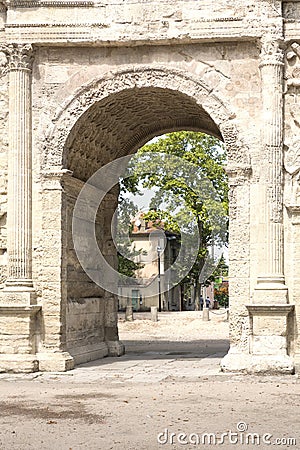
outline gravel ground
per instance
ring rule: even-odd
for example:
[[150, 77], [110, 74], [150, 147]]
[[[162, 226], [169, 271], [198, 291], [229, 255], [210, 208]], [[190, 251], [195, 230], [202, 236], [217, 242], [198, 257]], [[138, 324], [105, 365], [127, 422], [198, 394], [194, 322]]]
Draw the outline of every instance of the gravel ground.
[[80, 449], [152, 450], [157, 449], [205, 449], [218, 448], [227, 450], [283, 448], [300, 449], [300, 393], [298, 376], [261, 377], [223, 374], [219, 371], [219, 361], [228, 349], [228, 323], [224, 320], [226, 316], [211, 313], [211, 321], [203, 322], [199, 312], [161, 313], [159, 323], [150, 322], [148, 314], [136, 314], [134, 323], [125, 322], [122, 314], [119, 322], [120, 337], [126, 343], [127, 354], [119, 358], [107, 358], [82, 365], [67, 373], [40, 373], [24, 375], [0, 375], [1, 424], [0, 429], [0, 449], [19, 449], [75, 450]]

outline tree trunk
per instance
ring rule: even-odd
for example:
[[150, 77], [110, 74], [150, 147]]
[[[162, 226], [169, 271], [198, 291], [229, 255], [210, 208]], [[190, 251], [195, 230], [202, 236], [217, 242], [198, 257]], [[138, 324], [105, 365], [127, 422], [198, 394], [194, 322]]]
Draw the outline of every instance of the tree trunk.
[[197, 279], [195, 285], [194, 291], [195, 289], [194, 297], [195, 295], [195, 310], [198, 311], [200, 310], [200, 299], [199, 286], [199, 282]]

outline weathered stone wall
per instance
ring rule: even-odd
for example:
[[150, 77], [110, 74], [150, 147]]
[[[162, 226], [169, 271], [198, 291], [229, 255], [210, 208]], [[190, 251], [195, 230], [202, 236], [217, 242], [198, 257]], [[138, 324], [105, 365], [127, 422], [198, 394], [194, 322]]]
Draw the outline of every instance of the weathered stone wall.
[[[84, 183], [74, 177], [66, 176], [63, 185], [66, 208], [63, 225], [63, 232], [65, 236], [66, 246], [64, 250], [64, 266], [66, 270], [66, 282], [63, 287], [67, 299], [66, 312], [66, 347], [69, 353], [74, 357], [74, 361], [78, 363], [106, 356], [109, 352], [109, 342], [118, 337], [116, 325], [117, 319], [116, 298], [112, 295], [105, 292], [103, 288], [94, 283], [85, 272], [77, 258], [74, 246], [72, 230], [73, 212], [76, 201]], [[116, 266], [116, 248], [111, 243], [111, 227], [112, 219], [117, 203], [117, 196], [110, 193], [103, 200], [96, 215], [95, 231], [100, 251], [112, 266]], [[83, 214], [87, 222], [97, 203], [97, 190], [91, 187], [90, 191], [89, 204], [83, 204]], [[101, 271], [101, 267], [95, 260], [89, 260], [89, 269]], [[88, 249], [89, 239], [87, 241], [87, 253]]]
[[[76, 178], [84, 181], [99, 168], [113, 159], [133, 151], [156, 134], [177, 129], [191, 129], [207, 131], [217, 135], [219, 131], [214, 124], [189, 97], [180, 95], [181, 85], [176, 85], [178, 92], [172, 90], [169, 81], [173, 79], [172, 71], [180, 71], [205, 83], [214, 95], [221, 97], [233, 116], [240, 132], [239, 138], [243, 143], [244, 152], [248, 154], [248, 160], [259, 157], [259, 137], [257, 133], [257, 123], [260, 113], [261, 103], [258, 62], [259, 51], [254, 43], [231, 43], [178, 45], [174, 48], [165, 46], [151, 47], [96, 49], [64, 48], [40, 48], [36, 56], [36, 65], [33, 73], [34, 79], [33, 121], [35, 149], [41, 157], [37, 159], [40, 163], [40, 171], [52, 166], [63, 164], [66, 169], [71, 170]], [[80, 267], [78, 261], [74, 265], [74, 253], [70, 246], [71, 239], [70, 218], [76, 195], [68, 191], [67, 260], [67, 303], [66, 310], [67, 318], [66, 339], [68, 348], [80, 360], [79, 352], [89, 347], [92, 356], [94, 341], [103, 339], [98, 333], [99, 314], [103, 314], [101, 298]], [[234, 230], [231, 245], [231, 273], [234, 279], [231, 289], [231, 300], [234, 311], [231, 323], [231, 341], [244, 349], [247, 345], [249, 325], [247, 311], [244, 305], [249, 298], [257, 276], [255, 266], [250, 274], [249, 203], [249, 187], [243, 185], [233, 203], [237, 209], [236, 222], [232, 219], [231, 226]], [[48, 155], [43, 152], [43, 148], [49, 149], [39, 138], [44, 135], [47, 143], [49, 130], [61, 104], [67, 104], [84, 85], [89, 85], [96, 78], [105, 80], [107, 76], [112, 77], [112, 93], [108, 89], [107, 97], [86, 111], [66, 135], [65, 153], [56, 145]], [[129, 71], [149, 71], [150, 76], [145, 89], [130, 89], [129, 75], [126, 83], [118, 88], [111, 71]], [[116, 336], [116, 303], [112, 296], [110, 301], [110, 328]], [[170, 75], [168, 79], [151, 79], [151, 71], [158, 68]], [[242, 156], [237, 149], [232, 159], [244, 161]], [[103, 216], [99, 215], [99, 227], [103, 228]], [[111, 224], [106, 211], [105, 224]], [[79, 311], [83, 316], [82, 320], [78, 320]], [[155, 88], [156, 81], [160, 89]], [[106, 311], [106, 321], [109, 316]]]
[[[166, 67], [172, 78], [172, 70], [182, 70], [202, 80], [227, 103], [236, 118], [246, 150], [250, 149], [255, 156], [259, 154], [257, 130], [257, 121], [260, 111], [260, 87], [258, 77], [258, 50], [254, 44], [241, 44], [203, 45], [179, 46], [173, 49], [167, 47], [102, 50], [88, 49], [84, 53], [79, 49], [41, 49], [37, 57], [39, 64], [34, 73], [39, 73], [40, 78], [34, 82], [38, 101], [33, 103], [34, 126], [39, 136], [44, 124], [49, 123], [61, 103], [68, 100], [82, 85], [90, 83], [96, 75], [100, 78], [111, 71], [123, 69], [122, 61], [126, 61], [126, 67], [139, 68], [143, 60], [150, 60], [147, 70], [157, 66]], [[74, 126], [67, 140], [66, 153], [62, 161], [67, 169], [71, 170], [76, 178], [85, 180], [99, 168], [114, 158], [132, 151], [145, 142], [133, 141], [133, 136], [137, 135], [146, 141], [159, 131], [166, 131], [162, 123], [167, 116], [171, 126], [168, 130], [186, 128], [201, 130], [206, 119], [199, 108], [190, 100], [173, 91], [167, 92], [167, 82], [163, 90], [129, 89], [112, 95], [87, 111]], [[67, 232], [67, 300], [66, 315], [67, 319], [66, 334], [67, 348], [77, 361], [83, 361], [83, 352], [91, 358], [105, 353], [105, 347], [97, 348], [97, 343], [104, 339], [103, 330], [98, 329], [99, 321], [110, 319], [111, 332], [116, 336], [116, 303], [112, 297], [110, 301], [111, 314], [102, 315], [106, 303], [89, 280], [74, 257], [70, 228], [72, 209], [77, 194], [68, 191]], [[242, 180], [241, 185], [232, 202], [236, 211], [231, 220], [232, 235], [237, 238], [231, 242], [231, 273], [234, 278], [231, 287], [231, 302], [233, 309], [231, 324], [231, 334], [232, 344], [243, 350], [247, 349], [249, 332], [248, 315], [245, 306], [251, 294], [250, 276], [249, 201], [249, 185]], [[57, 166], [60, 161], [54, 153], [41, 158], [42, 169], [51, 163]], [[99, 214], [99, 236], [104, 234], [104, 215]], [[217, 134], [218, 130], [210, 127], [215, 126], [207, 120], [207, 131]], [[73, 69], [75, 59], [82, 67], [79, 73]], [[252, 274], [252, 286], [256, 283], [256, 266]], [[110, 220], [106, 211], [105, 224], [110, 226]], [[250, 62], [243, 57], [252, 54]], [[49, 111], [44, 109], [45, 102], [49, 107]], [[195, 122], [197, 115], [201, 120]], [[65, 79], [66, 72], [70, 77]]]
[[[299, 262], [300, 249], [299, 245], [300, 233], [300, 179], [299, 175], [300, 167], [300, 142], [299, 138], [300, 120], [300, 116], [298, 112], [300, 81], [300, 47], [298, 43], [294, 41], [290, 41], [286, 48], [285, 83], [285, 121], [284, 150], [285, 186], [284, 193], [285, 215], [285, 272], [287, 281], [289, 288], [289, 302], [296, 304], [296, 313], [293, 321], [289, 322], [290, 334], [290, 341], [291, 351], [297, 353], [297, 360], [300, 353], [299, 329], [300, 317], [300, 281]], [[292, 25], [296, 24], [300, 16], [300, 3], [290, 2], [285, 5], [284, 12], [285, 16], [288, 20], [287, 24]]]
[[[36, 66], [34, 70], [34, 85], [35, 94], [33, 107], [34, 127], [39, 137], [41, 131], [51, 129], [55, 115], [62, 104], [72, 98], [78, 90], [98, 79], [112, 77], [111, 71], [154, 69], [159, 67], [172, 75], [172, 69], [181, 71], [208, 85], [212, 92], [223, 100], [236, 117], [236, 121], [240, 126], [242, 137], [251, 143], [250, 150], [255, 152], [252, 144], [256, 144], [256, 153], [259, 153], [257, 142], [257, 119], [260, 115], [261, 105], [258, 64], [259, 50], [256, 43], [235, 42], [229, 43], [224, 42], [214, 44], [163, 46], [145, 46], [129, 48], [87, 48], [83, 50], [79, 48], [40, 48], [36, 56]], [[153, 103], [150, 95], [132, 108], [132, 98], [125, 97], [126, 92], [121, 96], [108, 99], [103, 109], [109, 112], [110, 120], [128, 121], [128, 135], [134, 118], [140, 117], [142, 112], [146, 120], [154, 116]], [[94, 124], [103, 119], [98, 111], [98, 118], [89, 117], [89, 128], [84, 136], [85, 142], [95, 140]], [[103, 131], [107, 138], [113, 123], [107, 124]], [[162, 93], [160, 106], [164, 104], [166, 93]], [[117, 137], [122, 139], [119, 149], [127, 136], [121, 135]], [[114, 144], [112, 141], [107, 143], [109, 151]], [[70, 146], [76, 132], [69, 139]], [[81, 156], [85, 152], [81, 147]]]
[[[266, 19], [267, 15], [275, 16], [280, 15], [281, 1], [275, 0], [271, 2], [267, 0], [256, 2], [252, 0], [241, 0], [235, 4], [228, 0], [211, 1], [177, 0], [156, 0], [136, 2], [132, 0], [120, 0], [113, 3], [107, 2], [77, 1], [70, 4], [33, 1], [27, 9], [26, 2], [15, 0], [7, 12], [6, 38], [11, 41], [18, 40], [23, 42], [27, 40], [29, 35], [35, 42], [67, 42], [99, 42], [107, 44], [113, 43], [160, 42], [177, 39], [189, 41], [200, 38], [211, 39], [220, 38], [225, 39], [244, 36], [251, 37], [257, 35], [261, 29], [267, 26]], [[31, 12], [34, 7], [34, 16]]]
[[[32, 276], [35, 295], [26, 293], [23, 297], [42, 306], [36, 322], [36, 332], [29, 336], [29, 351], [37, 351], [40, 368], [58, 367], [69, 368], [72, 353], [78, 362], [111, 352], [118, 353], [117, 320], [117, 303], [115, 297], [94, 285], [80, 267], [74, 252], [71, 228], [72, 213], [79, 188], [96, 170], [118, 157], [132, 153], [155, 135], [182, 129], [208, 132], [224, 140], [227, 148], [231, 206], [230, 211], [230, 240], [231, 350], [241, 357], [236, 367], [255, 367], [255, 356], [260, 362], [259, 371], [267, 370], [260, 352], [265, 351], [271, 366], [281, 370], [292, 371], [290, 360], [281, 357], [287, 351], [300, 356], [298, 333], [299, 313], [299, 197], [298, 129], [300, 121], [297, 114], [300, 65], [298, 43], [300, 37], [299, 2], [271, 0], [233, 2], [228, 0], [209, 1], [181, 0], [157, 1], [76, 2], [72, 3], [14, 0], [0, 3], [0, 44], [14, 44], [0, 51], [0, 118], [0, 284], [5, 275], [6, 172], [8, 133], [10, 138], [10, 154], [19, 157], [23, 172], [20, 178], [28, 180], [32, 153], [33, 187], [30, 182], [21, 191], [16, 165], [11, 163], [11, 192], [17, 192], [21, 199], [10, 199], [15, 208], [10, 215], [15, 224], [26, 224], [24, 235], [31, 237], [30, 211], [32, 194], [32, 241], [33, 247]], [[116, 265], [116, 253], [112, 244], [110, 227], [116, 201], [115, 196], [106, 200], [98, 213], [96, 228], [100, 246], [106, 259]], [[11, 279], [14, 285], [31, 286], [31, 253], [15, 230], [8, 230], [15, 257], [11, 259], [15, 275], [25, 270], [29, 280]], [[13, 113], [10, 117], [11, 128], [7, 131], [7, 81], [9, 76]], [[26, 124], [32, 119], [32, 135], [21, 123], [22, 108], [26, 109]], [[12, 294], [0, 293], [2, 304], [13, 299]], [[278, 361], [272, 347], [273, 337], [278, 344]], [[16, 139], [12, 128], [18, 124], [21, 139]], [[283, 271], [283, 239], [284, 237], [286, 286]], [[296, 315], [290, 314], [293, 309], [286, 302], [296, 303]], [[31, 42], [35, 50], [33, 66], [31, 45], [17, 46]], [[283, 130], [285, 174], [282, 170]], [[285, 183], [284, 210], [282, 199], [283, 174]], [[1, 314], [15, 314], [2, 306]], [[254, 354], [253, 362], [242, 356]], [[232, 369], [237, 360], [234, 356], [230, 365]], [[37, 366], [32, 356], [31, 367]], [[283, 106], [283, 75], [285, 102]], [[32, 66], [32, 86], [29, 81]], [[279, 324], [272, 330], [272, 322]]]

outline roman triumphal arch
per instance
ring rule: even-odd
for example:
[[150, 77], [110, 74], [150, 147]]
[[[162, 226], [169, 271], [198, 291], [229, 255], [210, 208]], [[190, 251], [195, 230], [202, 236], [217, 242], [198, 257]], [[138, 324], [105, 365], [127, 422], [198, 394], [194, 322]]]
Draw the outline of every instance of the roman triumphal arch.
[[[132, 153], [154, 136], [176, 130], [203, 131], [224, 140], [228, 153], [228, 171], [230, 190], [230, 350], [221, 363], [223, 371], [292, 373], [298, 368], [300, 360], [300, 339], [298, 335], [300, 299], [300, 151], [298, 99], [300, 84], [300, 5], [299, 1], [251, 0], [230, 1], [168, 0], [97, 2], [93, 0], [60, 1], [24, 0], [0, 1], [0, 332], [0, 371], [69, 370], [76, 364], [109, 355], [120, 355], [125, 350], [117, 335], [117, 297], [93, 282], [78, 262], [72, 237], [72, 220], [75, 203], [82, 188], [91, 175], [109, 162]], [[106, 195], [96, 216], [95, 231], [100, 250], [112, 267], [116, 265], [116, 250], [112, 239], [111, 224], [118, 199], [116, 187]], [[91, 185], [86, 215], [97, 201], [97, 193]], [[90, 260], [90, 269], [97, 271], [97, 262]]]

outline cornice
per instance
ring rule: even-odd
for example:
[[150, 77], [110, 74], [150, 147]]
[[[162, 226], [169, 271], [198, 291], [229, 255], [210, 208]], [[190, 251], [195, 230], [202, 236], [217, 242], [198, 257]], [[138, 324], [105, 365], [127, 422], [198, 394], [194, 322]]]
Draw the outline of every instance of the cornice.
[[7, 24], [6, 23], [5, 28], [63, 28], [67, 27], [78, 28], [76, 27], [83, 28], [88, 28], [93, 27], [102, 28], [106, 28], [110, 26], [109, 24], [101, 23], [69, 23], [65, 22], [66, 23], [35, 23], [29, 24], [31, 23], [23, 24]]
[[[71, 22], [69, 23], [65, 22], [63, 23], [19, 23], [15, 24], [11, 23], [12, 24], [8, 23], [4, 26], [7, 28], [36, 28], [41, 27], [46, 28], [67, 27], [65, 26], [74, 27], [100, 27], [104, 28], [110, 26], [110, 24], [106, 24], [102, 22], [95, 22], [77, 23]], [[244, 19], [240, 18], [215, 18], [213, 19], [204, 19], [195, 21], [193, 22], [202, 23], [225, 22], [240, 22]]]
[[273, 304], [267, 305], [269, 304], [263, 305], [265, 304], [259, 305], [261, 304], [252, 304], [250, 305], [245, 305], [251, 316], [276, 316], [280, 315], [282, 316], [286, 316], [295, 309], [295, 305], [293, 304]]
[[69, 0], [63, 1], [59, 1], [54, 0], [50, 1], [36, 0], [6, 0], [7, 9], [24, 8], [36, 8], [40, 7], [59, 8], [66, 7], [64, 8], [85, 7], [94, 7], [94, 2], [89, 0], [67, 1]]
[[[15, 42], [24, 43], [31, 42], [37, 44], [71, 42], [74, 43], [95, 43], [101, 42], [102, 45], [111, 45], [114, 41], [119, 45], [125, 45], [129, 42], [134, 45], [140, 45], [146, 43], [150, 45], [165, 45], [166, 41], [173, 44], [186, 42], [190, 43], [199, 42], [208, 42], [212, 40], [226, 40], [230, 41], [241, 40], [257, 40], [260, 36], [260, 30], [256, 28], [247, 27], [243, 19], [239, 17], [229, 18], [216, 17], [218, 18], [198, 19], [185, 22], [187, 27], [191, 24], [193, 30], [190, 34], [186, 34], [184, 24], [180, 24], [175, 37], [175, 31], [170, 34], [168, 29], [154, 33], [150, 36], [142, 29], [138, 25], [132, 30], [123, 29], [117, 21], [116, 24], [116, 33], [113, 29], [114, 22], [105, 19], [100, 22], [84, 22], [78, 23], [66, 20], [59, 23], [48, 23], [42, 22], [36, 23], [13, 23], [10, 21], [4, 25], [6, 42]], [[95, 3], [93, 7], [96, 13], [98, 5]], [[247, 29], [247, 36], [242, 33]]]

